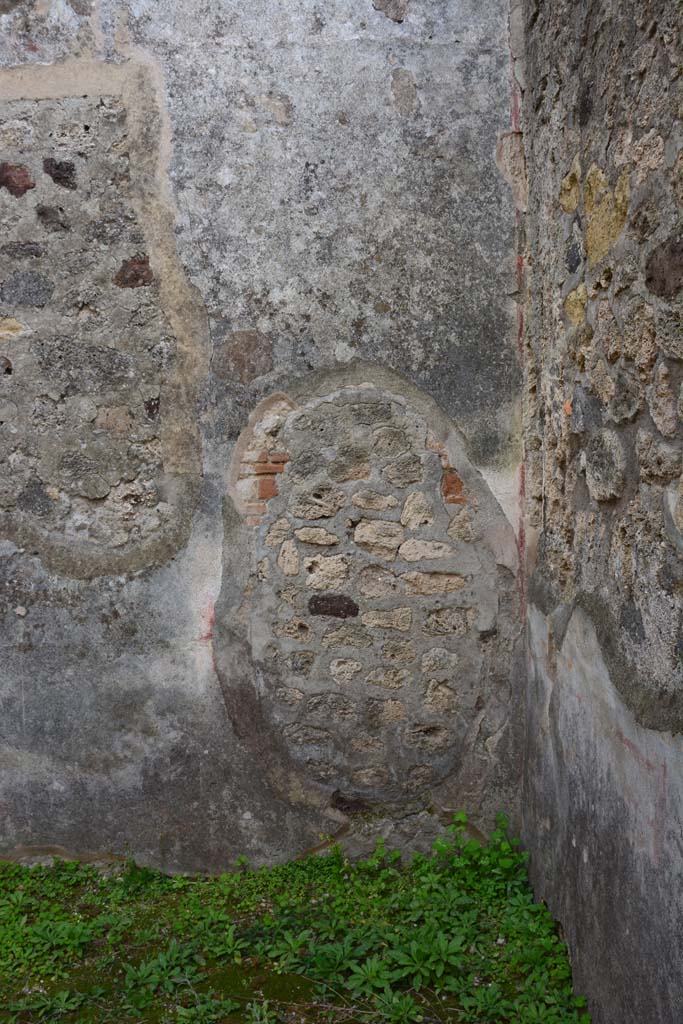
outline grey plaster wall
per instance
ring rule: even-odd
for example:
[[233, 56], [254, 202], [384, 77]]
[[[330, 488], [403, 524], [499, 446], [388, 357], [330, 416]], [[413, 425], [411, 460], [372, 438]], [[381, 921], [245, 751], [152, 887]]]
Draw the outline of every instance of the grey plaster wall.
[[682, 671], [681, 500], [683, 309], [681, 73], [683, 62], [680, 3], [538, 3], [524, 4], [525, 51], [521, 59], [525, 146], [529, 175], [528, 244], [530, 264], [526, 332], [525, 428], [530, 617], [530, 686], [527, 714], [525, 832], [538, 896], [546, 898], [568, 934], [579, 987], [589, 994], [595, 1022], [677, 1021], [683, 1004], [680, 879], [683, 868], [681, 788]]
[[[382, 831], [403, 846], [426, 842], [451, 810], [465, 804], [483, 828], [500, 806], [514, 814], [520, 766], [517, 550], [520, 373], [515, 345], [517, 276], [515, 205], [523, 204], [511, 124], [507, 12], [503, 0], [354, 0], [239, 3], [0, 0], [0, 214], [4, 223], [0, 275], [1, 438], [0, 509], [3, 656], [0, 666], [0, 841], [5, 851], [43, 847], [135, 857], [168, 868], [217, 871], [244, 853], [254, 861], [288, 858], [335, 834], [357, 850]], [[378, 389], [378, 407], [421, 420], [420, 446], [408, 452], [358, 429], [341, 453], [330, 438], [326, 466], [308, 466], [310, 488], [331, 471], [348, 507], [333, 524], [293, 508], [287, 529], [335, 531], [352, 586], [368, 552], [354, 542], [353, 495], [360, 489], [382, 491], [390, 506], [362, 512], [401, 543], [369, 552], [401, 590], [401, 600], [313, 587], [327, 609], [356, 607], [375, 628], [353, 699], [324, 677], [310, 693], [283, 668], [286, 643], [271, 648], [280, 668], [269, 677], [252, 626], [273, 639], [281, 584], [265, 585], [259, 566], [267, 555], [276, 575], [293, 553], [265, 543], [275, 504], [291, 495], [297, 459], [248, 466], [249, 496], [244, 496], [239, 466], [263, 409], [282, 401], [301, 410], [330, 394], [347, 406], [358, 386]], [[302, 693], [307, 716], [320, 717], [322, 696], [333, 748], [320, 749], [310, 720], [285, 721], [270, 692]], [[384, 612], [410, 608], [411, 624], [397, 639], [416, 640], [415, 656], [392, 675], [380, 659], [398, 651]], [[345, 746], [350, 700], [371, 734], [358, 764]], [[388, 565], [413, 530], [424, 530], [420, 559]], [[304, 575], [299, 581], [313, 632], [336, 617], [311, 611]], [[422, 488], [415, 505], [432, 510], [423, 524], [404, 512], [410, 494]], [[424, 663], [432, 628], [445, 654]], [[376, 773], [370, 749], [391, 759], [387, 776]], [[316, 555], [305, 532], [299, 569]], [[374, 673], [406, 693], [383, 695]]]

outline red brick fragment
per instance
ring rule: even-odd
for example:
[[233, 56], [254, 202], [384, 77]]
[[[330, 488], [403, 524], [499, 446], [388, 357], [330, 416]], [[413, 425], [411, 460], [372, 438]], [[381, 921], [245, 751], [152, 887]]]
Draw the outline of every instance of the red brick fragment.
[[240, 465], [240, 472], [239, 476], [243, 479], [250, 476], [262, 476], [278, 474], [284, 472], [284, 464], [271, 462], [258, 462], [252, 463], [243, 461]]
[[276, 478], [273, 476], [264, 476], [259, 478], [258, 483], [258, 497], [264, 500], [268, 500], [274, 497], [279, 493]]
[[153, 274], [149, 264], [149, 257], [141, 254], [137, 254], [128, 260], [124, 260], [119, 270], [113, 279], [114, 283], [121, 288], [133, 288], [150, 286], [153, 280]]
[[447, 504], [465, 504], [467, 500], [464, 491], [464, 486], [463, 482], [455, 470], [450, 467], [444, 470], [442, 477], [441, 489], [444, 502]]
[[2, 162], [0, 165], [0, 188], [5, 188], [16, 198], [20, 198], [30, 189], [35, 188], [35, 182], [31, 179], [29, 171], [25, 165]]

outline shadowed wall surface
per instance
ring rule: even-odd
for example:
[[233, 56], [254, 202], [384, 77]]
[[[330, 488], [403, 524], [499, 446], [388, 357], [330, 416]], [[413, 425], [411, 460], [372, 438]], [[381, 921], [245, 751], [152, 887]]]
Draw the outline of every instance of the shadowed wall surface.
[[572, 950], [579, 987], [591, 995], [595, 1022], [676, 1021], [683, 1001], [680, 880], [683, 869], [683, 811], [681, 807], [682, 699], [681, 489], [683, 332], [681, 7], [669, 2], [611, 4], [604, 1], [590, 4], [526, 3], [525, 143], [530, 180], [527, 226], [530, 255], [525, 441], [527, 452], [527, 534], [532, 565], [525, 808], [526, 833], [536, 888], [563, 922]]

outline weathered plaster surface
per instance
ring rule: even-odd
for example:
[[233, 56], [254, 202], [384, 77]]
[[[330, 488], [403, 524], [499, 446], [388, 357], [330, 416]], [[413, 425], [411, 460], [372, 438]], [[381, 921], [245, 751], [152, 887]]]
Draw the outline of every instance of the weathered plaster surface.
[[533, 609], [529, 618], [531, 667], [525, 776], [526, 840], [532, 851], [531, 872], [537, 895], [547, 900], [553, 914], [561, 921], [572, 952], [577, 990], [588, 994], [595, 1024], [635, 1024], [646, 1020], [668, 1024], [678, 1020], [683, 999], [683, 922], [680, 895], [683, 878], [683, 739], [668, 732], [656, 732], [639, 726], [616, 690], [590, 618], [577, 607], [564, 628]]
[[[13, 469], [2, 491], [1, 833], [3, 847], [41, 845], [133, 856], [171, 868], [217, 871], [243, 852], [256, 862], [291, 857], [335, 833], [359, 851], [381, 832], [403, 847], [428, 843], [445, 815], [464, 803], [482, 826], [501, 805], [514, 809], [520, 742], [513, 701], [517, 552], [507, 517], [516, 515], [520, 377], [514, 343], [515, 233], [513, 191], [496, 164], [496, 145], [510, 121], [505, 4], [425, 0], [207, 4], [66, 0], [0, 0], [1, 214], [8, 227], [0, 279], [4, 378], [2, 433]], [[296, 408], [363, 383], [387, 391], [441, 441], [459, 439], [447, 457], [423, 448], [416, 458], [434, 463], [422, 486], [440, 516], [432, 542], [452, 545], [439, 475], [449, 468], [467, 487], [484, 532], [467, 556], [486, 562], [479, 587], [497, 607], [496, 635], [475, 640], [495, 669], [447, 681], [423, 677], [417, 652], [405, 678], [407, 725], [380, 723], [375, 739], [392, 747], [388, 785], [342, 750], [332, 778], [313, 777], [306, 746], [289, 742], [275, 702], [262, 697], [263, 671], [253, 623], [274, 648], [276, 592], [253, 575], [252, 544], [272, 513], [246, 508], [232, 474], [255, 417], [281, 394]], [[422, 726], [448, 750], [409, 792], [410, 748], [401, 730]], [[431, 680], [454, 691], [462, 710], [427, 719], [423, 703]], [[387, 482], [398, 503], [389, 513], [366, 510], [365, 519], [398, 523], [409, 493], [398, 479]], [[375, 621], [376, 639], [363, 656], [364, 678], [381, 665], [385, 626]], [[270, 502], [278, 480], [290, 480], [294, 460], [264, 476], [256, 501]], [[410, 594], [405, 603], [423, 646], [421, 596], [430, 609], [441, 597]], [[393, 610], [359, 593], [344, 596], [365, 613]], [[327, 726], [334, 737], [343, 735], [343, 717], [330, 707]], [[262, 539], [276, 571], [293, 562]], [[276, 689], [298, 688], [284, 670]], [[291, 528], [319, 528], [295, 516]], [[355, 697], [364, 715], [370, 694]], [[427, 568], [410, 561], [401, 574]]]

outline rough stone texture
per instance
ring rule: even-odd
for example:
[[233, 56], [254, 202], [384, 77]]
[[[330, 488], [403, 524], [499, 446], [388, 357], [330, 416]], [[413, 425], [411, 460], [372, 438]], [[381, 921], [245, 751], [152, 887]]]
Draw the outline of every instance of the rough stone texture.
[[[6, 455], [0, 470], [1, 673], [0, 838], [3, 847], [53, 843], [75, 852], [108, 851], [172, 869], [219, 870], [244, 853], [255, 863], [291, 857], [337, 834], [357, 853], [381, 833], [407, 848], [428, 842], [454, 807], [466, 805], [484, 827], [501, 804], [515, 813], [519, 748], [511, 689], [513, 643], [517, 637], [516, 550], [508, 520], [517, 514], [520, 375], [514, 341], [516, 273], [514, 197], [495, 162], [496, 143], [510, 122], [506, 11], [503, 0], [404, 0], [256, 2], [0, 1], [0, 421]], [[418, 668], [432, 640], [421, 630], [427, 610], [473, 599], [482, 619], [496, 606], [498, 633], [438, 638], [459, 653], [453, 714], [442, 723], [446, 698]], [[380, 519], [450, 545], [461, 564], [428, 566], [371, 556], [352, 542], [361, 519]], [[320, 416], [292, 457], [272, 441], [280, 418], [346, 386], [376, 385], [381, 397], [348, 406], [353, 439], [344, 444], [334, 417]], [[412, 441], [390, 422], [399, 406], [424, 422], [444, 449], [411, 452]], [[400, 573], [443, 571], [468, 585], [422, 595]], [[367, 610], [411, 607], [407, 632], [364, 626]], [[400, 514], [413, 491], [428, 493], [435, 521], [418, 511], [402, 524]], [[365, 679], [378, 668], [385, 683], [410, 675], [395, 692]], [[373, 809], [373, 825], [356, 821], [354, 799]], [[355, 554], [347, 576], [325, 560]], [[366, 712], [375, 732], [350, 724]], [[247, 637], [253, 608], [263, 628]]]
[[678, 408], [683, 368], [683, 297], [681, 293], [681, 165], [683, 91], [680, 5], [666, 0], [622, 3], [526, 0], [523, 111], [530, 198], [525, 230], [531, 257], [526, 318], [526, 478], [531, 638], [526, 757], [525, 832], [536, 890], [561, 920], [571, 948], [578, 988], [589, 995], [595, 1024], [677, 1021], [683, 1001], [681, 873], [683, 816], [681, 801], [683, 706], [683, 543], [680, 482], [683, 424]]
[[[302, 780], [332, 788], [349, 801], [363, 800], [365, 806], [396, 806], [408, 796], [450, 804], [476, 791], [480, 811], [486, 814], [500, 795], [489, 792], [486, 780], [497, 763], [507, 764], [514, 727], [509, 680], [516, 632], [517, 597], [513, 575], [499, 566], [487, 533], [505, 527], [480, 477], [473, 473], [461, 450], [456, 455], [431, 432], [427, 420], [400, 394], [366, 385], [346, 385], [295, 401], [264, 402], [237, 446], [231, 485], [239, 492], [244, 454], [265, 441], [283, 455], [278, 488], [248, 536], [250, 566], [239, 580], [232, 569], [235, 549], [246, 545], [226, 538], [226, 584], [221, 601], [240, 601], [240, 615], [250, 627], [243, 641], [252, 647], [247, 661], [255, 668], [251, 703], [258, 697], [263, 730], [280, 737]], [[368, 464], [366, 495], [379, 495], [388, 468], [407, 457], [420, 463], [424, 490], [412, 491], [413, 483], [394, 487], [393, 502], [369, 500], [359, 513], [355, 477], [338, 484], [338, 453], [363, 446]], [[443, 475], [455, 473], [451, 457], [457, 458], [460, 490], [472, 518], [472, 540], [445, 540], [455, 508], [443, 492]], [[216, 617], [218, 664], [231, 658], [225, 630], [230, 618], [223, 610]], [[305, 554], [310, 540], [322, 534], [337, 541], [333, 553]], [[445, 680], [428, 660], [437, 638], [440, 655], [454, 659]], [[303, 646], [308, 656], [303, 673], [290, 656]], [[315, 460], [308, 460], [314, 438], [322, 439]], [[396, 691], [390, 698], [377, 697], [377, 690]], [[290, 698], [295, 689], [303, 694], [302, 700]]]
[[[118, 95], [5, 100], [0, 148], [9, 160], [3, 167], [27, 166], [32, 180], [30, 191], [7, 186], [0, 194], [4, 244], [0, 286], [0, 323], [16, 325], [0, 334], [0, 346], [7, 368], [2, 378], [4, 461], [0, 474], [0, 535], [35, 548], [49, 566], [74, 577], [135, 569], [168, 556], [187, 539], [200, 470], [196, 415], [191, 396], [202, 349], [190, 354], [173, 333], [178, 329], [177, 301], [163, 309], [180, 271], [168, 266], [163, 286], [154, 280], [148, 256], [138, 251], [155, 237], [162, 252], [161, 224], [140, 212], [145, 193], [152, 187], [159, 129], [150, 106], [140, 126], [141, 111], [129, 111], [122, 81], [112, 72], [108, 90]], [[69, 234], [59, 237], [37, 214], [38, 209], [56, 209]]]
[[[683, 537], [671, 515], [677, 499], [677, 483], [643, 465], [643, 453], [667, 443], [675, 452], [683, 447], [683, 421], [676, 410], [683, 372], [683, 297], [675, 285], [681, 252], [672, 241], [680, 230], [681, 210], [674, 187], [683, 137], [681, 130], [680, 25], [670, 4], [623, 5], [615, 18], [613, 6], [602, 0], [587, 11], [559, 2], [545, 6], [536, 19], [534, 3], [528, 5], [527, 67], [535, 71], [525, 96], [527, 155], [532, 187], [527, 236], [534, 256], [529, 292], [526, 434], [530, 456], [527, 475], [530, 527], [542, 531], [538, 574], [551, 583], [558, 600], [569, 602], [585, 592], [601, 599], [615, 627], [614, 642], [632, 668], [615, 680], [626, 703], [645, 726], [677, 731], [683, 728], [683, 664], [680, 653], [683, 595], [670, 574], [683, 549]], [[576, 241], [588, 257], [570, 270], [565, 261], [567, 245]], [[621, 618], [621, 608], [633, 605], [641, 626], [635, 633]], [[536, 478], [542, 464], [544, 484]]]

